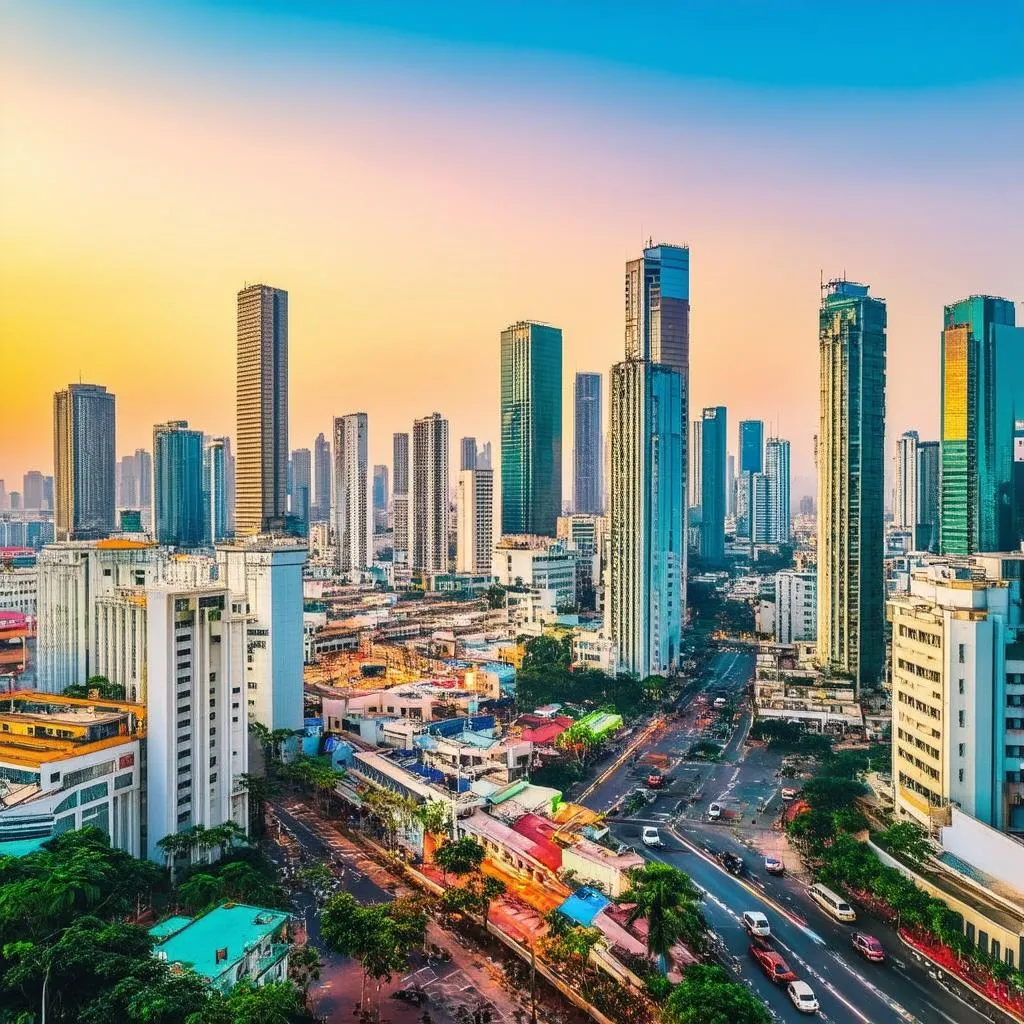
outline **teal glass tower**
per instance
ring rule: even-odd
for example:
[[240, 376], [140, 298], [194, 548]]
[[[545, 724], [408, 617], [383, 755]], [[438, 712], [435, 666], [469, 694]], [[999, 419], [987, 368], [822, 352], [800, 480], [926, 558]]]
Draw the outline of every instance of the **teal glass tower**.
[[726, 473], [727, 469], [727, 411], [724, 406], [704, 408], [702, 416], [701, 439], [702, 446], [701, 519], [699, 552], [702, 560], [709, 565], [721, 565], [725, 558]]
[[173, 421], [154, 426], [153, 470], [154, 474], [154, 517], [155, 533], [158, 543], [183, 547], [202, 546], [204, 538], [204, 523], [202, 489], [203, 451], [203, 434], [199, 431], [189, 429], [187, 421]]
[[562, 492], [562, 333], [559, 328], [523, 320], [501, 332], [501, 521], [503, 534], [525, 534], [555, 536], [557, 517], [561, 514]]
[[884, 440], [887, 312], [884, 300], [870, 296], [868, 286], [834, 279], [823, 290], [819, 319], [820, 411], [817, 449], [818, 491], [818, 537], [817, 542], [818, 660], [826, 669], [854, 680], [858, 686], [875, 686], [883, 676], [885, 653], [885, 589], [883, 571], [884, 511]]
[[203, 452], [202, 491], [203, 517], [203, 539], [205, 544], [212, 545], [225, 539], [228, 534], [228, 527], [226, 489], [227, 482], [226, 471], [226, 438], [213, 438], [206, 441]]
[[979, 552], [1007, 551], [1019, 547], [1024, 510], [1019, 486], [1024, 455], [1014, 440], [1024, 423], [1024, 328], [1016, 327], [1013, 301], [993, 296], [972, 296], [945, 307], [941, 347], [941, 392], [940, 551], [945, 554], [967, 555]]

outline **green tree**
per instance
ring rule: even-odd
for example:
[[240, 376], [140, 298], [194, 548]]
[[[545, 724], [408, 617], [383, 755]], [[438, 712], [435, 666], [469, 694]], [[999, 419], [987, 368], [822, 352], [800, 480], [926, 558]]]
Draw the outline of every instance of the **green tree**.
[[89, 698], [91, 691], [97, 691], [99, 698], [103, 700], [118, 701], [124, 701], [126, 697], [125, 687], [120, 684], [111, 683], [105, 676], [95, 675], [88, 678], [86, 684], [73, 684], [66, 687], [63, 692], [64, 696], [85, 699]]
[[289, 964], [288, 969], [289, 977], [298, 987], [302, 995], [304, 1002], [308, 1002], [308, 992], [312, 983], [320, 978], [322, 967], [322, 960], [316, 948], [308, 944], [293, 945], [289, 953]]
[[458, 875], [466, 874], [479, 868], [483, 860], [485, 851], [481, 844], [468, 835], [454, 840], [446, 840], [436, 851], [434, 857], [435, 861], [442, 869], [445, 882], [449, 872]]
[[195, 915], [217, 904], [221, 900], [222, 888], [221, 881], [212, 875], [200, 872], [192, 875], [185, 879], [178, 888], [178, 896], [180, 904], [189, 913]]
[[893, 824], [876, 835], [876, 842], [895, 856], [908, 860], [914, 864], [923, 864], [932, 853], [932, 847], [923, 828], [910, 821], [901, 821]]
[[447, 804], [439, 800], [429, 800], [417, 807], [415, 815], [425, 833], [436, 835], [449, 835], [451, 830], [451, 811]]
[[703, 951], [707, 941], [707, 924], [700, 907], [701, 894], [689, 877], [677, 869], [659, 862], [647, 862], [644, 866], [630, 870], [630, 888], [622, 897], [623, 902], [636, 904], [630, 912], [629, 923], [643, 917], [648, 925], [647, 942], [649, 955], [657, 958], [662, 973], [666, 973], [669, 951], [676, 942], [682, 942], [693, 952]]
[[663, 1007], [662, 1018], [665, 1024], [770, 1024], [771, 1018], [763, 1002], [747, 987], [734, 981], [720, 967], [701, 964], [694, 964], [688, 968], [681, 982], [669, 995]]
[[305, 1005], [300, 992], [289, 982], [271, 983], [260, 987], [243, 980], [227, 994], [212, 994], [203, 1009], [198, 1014], [188, 1017], [183, 1024], [313, 1024], [314, 1018]]
[[250, 824], [250, 831], [257, 836], [263, 836], [266, 831], [266, 806], [268, 801], [279, 789], [276, 781], [267, 776], [256, 775], [251, 773], [243, 773], [238, 777], [241, 785], [248, 795], [248, 809]]

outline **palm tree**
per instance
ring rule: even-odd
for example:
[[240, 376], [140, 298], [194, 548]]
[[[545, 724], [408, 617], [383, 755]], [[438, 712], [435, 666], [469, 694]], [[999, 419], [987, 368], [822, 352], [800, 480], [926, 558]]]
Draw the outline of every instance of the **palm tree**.
[[181, 832], [171, 833], [158, 840], [157, 845], [167, 857], [167, 866], [171, 876], [171, 883], [175, 884], [176, 864], [178, 857], [187, 852], [191, 853], [194, 843], [191, 829]]
[[657, 958], [662, 973], [666, 972], [669, 951], [676, 942], [683, 941], [694, 953], [703, 950], [707, 940], [707, 924], [699, 905], [702, 896], [689, 877], [682, 872], [668, 865], [656, 862], [649, 862], [642, 868], [633, 869], [630, 873], [631, 888], [622, 895], [622, 902], [635, 904], [628, 918], [630, 924], [642, 917], [647, 921], [647, 943], [649, 955]]

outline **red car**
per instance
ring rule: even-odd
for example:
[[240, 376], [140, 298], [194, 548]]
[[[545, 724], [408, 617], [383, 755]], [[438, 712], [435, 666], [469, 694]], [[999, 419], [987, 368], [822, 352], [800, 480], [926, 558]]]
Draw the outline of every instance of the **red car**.
[[783, 984], [796, 980], [797, 976], [789, 967], [782, 956], [769, 943], [759, 940], [752, 943], [749, 948], [750, 955], [756, 960], [763, 972], [769, 979], [778, 984]]
[[851, 940], [853, 948], [866, 959], [873, 962], [882, 962], [885, 958], [884, 948], [877, 938], [863, 933], [854, 932]]
[[655, 772], [650, 774], [647, 778], [646, 783], [649, 789], [659, 789], [663, 787], [665, 779], [660, 773]]

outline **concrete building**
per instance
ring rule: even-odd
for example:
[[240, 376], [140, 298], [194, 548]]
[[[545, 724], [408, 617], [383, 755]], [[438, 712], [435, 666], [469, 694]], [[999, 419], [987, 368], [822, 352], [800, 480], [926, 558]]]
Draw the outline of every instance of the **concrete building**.
[[782, 644], [791, 644], [803, 641], [815, 641], [817, 634], [817, 578], [815, 573], [791, 571], [782, 571], [775, 575], [775, 641]]
[[[702, 416], [702, 460], [700, 556], [707, 565], [717, 566], [724, 562], [725, 536], [727, 431], [727, 412], [724, 406], [704, 408]], [[741, 514], [738, 501], [737, 516]]]
[[124, 702], [51, 697], [25, 690], [6, 694], [0, 712], [0, 855], [18, 856], [39, 849], [42, 843], [64, 832], [92, 825], [107, 834], [112, 845], [136, 857], [142, 856], [141, 841], [143, 779], [141, 745], [146, 739], [146, 707]]
[[810, 731], [840, 736], [852, 730], [861, 730], [864, 725], [864, 717], [852, 682], [827, 677], [817, 668], [799, 663], [794, 646], [762, 644], [756, 662], [754, 686], [755, 713], [758, 718], [800, 722]]
[[573, 459], [574, 470], [573, 509], [575, 513], [599, 515], [603, 512], [603, 482], [602, 478], [603, 456], [602, 379], [601, 373], [576, 373], [574, 387], [574, 436]]
[[296, 531], [302, 536], [307, 536], [311, 519], [311, 504], [313, 497], [312, 464], [312, 452], [307, 448], [293, 450], [290, 457], [292, 486], [290, 511]]
[[94, 539], [109, 536], [116, 528], [115, 396], [99, 385], [71, 384], [54, 395], [54, 463], [55, 535], [58, 540]]
[[818, 477], [817, 561], [818, 573], [818, 655], [822, 665], [854, 677], [858, 686], [875, 686], [883, 677], [885, 660], [883, 552], [884, 542], [884, 436], [886, 365], [886, 308], [884, 300], [870, 297], [868, 286], [841, 280], [830, 281], [823, 294], [819, 320], [820, 384], [821, 401], [816, 453]]
[[792, 538], [791, 517], [790, 468], [790, 441], [775, 437], [769, 437], [765, 446], [765, 472], [768, 488], [767, 500], [768, 504], [768, 543], [785, 545], [790, 543]]
[[460, 438], [460, 473], [469, 470], [477, 469], [477, 449], [476, 438], [471, 436]]
[[478, 574], [491, 572], [493, 548], [493, 515], [494, 495], [492, 470], [467, 469], [460, 472], [458, 479], [457, 504], [457, 545], [456, 572]]
[[235, 509], [236, 532], [242, 536], [283, 529], [287, 512], [288, 424], [288, 293], [261, 283], [243, 288], [237, 295], [237, 403]]
[[5, 567], [0, 567], [0, 611], [13, 611], [35, 618], [37, 614], [38, 569], [34, 567]]
[[502, 586], [523, 586], [553, 593], [555, 608], [572, 607], [576, 605], [576, 556], [561, 543], [548, 537], [509, 536], [501, 538], [494, 547], [492, 574]]
[[393, 459], [392, 466], [393, 502], [392, 518], [393, 522], [393, 557], [396, 564], [409, 564], [409, 433], [394, 433], [393, 438]]
[[606, 603], [610, 636], [617, 642], [621, 669], [643, 676], [672, 672], [678, 661], [684, 611], [686, 527], [685, 501], [684, 378], [673, 366], [630, 359], [613, 367], [611, 397], [612, 445], [610, 535], [610, 600]]
[[39, 470], [33, 470], [24, 474], [22, 492], [24, 510], [41, 510], [44, 506], [43, 498], [44, 486], [44, 476]]
[[445, 572], [448, 568], [448, 539], [450, 523], [449, 508], [449, 422], [436, 412], [414, 422], [412, 441], [410, 509], [409, 518], [410, 565], [416, 573]]
[[890, 601], [887, 609], [892, 625], [892, 720], [893, 766], [896, 810], [930, 829], [949, 823], [950, 805], [999, 830], [1024, 832], [1024, 647], [1021, 643], [1020, 556], [1007, 560], [994, 556], [970, 564], [934, 563], [911, 573], [910, 594]]
[[315, 440], [314, 445], [315, 496], [312, 512], [312, 520], [319, 522], [329, 522], [332, 503], [332, 491], [333, 467], [330, 442], [321, 431]]
[[372, 489], [373, 529], [375, 534], [387, 532], [388, 528], [388, 520], [390, 505], [389, 472], [386, 464], [377, 464], [373, 466]]
[[339, 571], [347, 574], [370, 566], [371, 522], [369, 515], [368, 456], [368, 415], [360, 412], [334, 418], [335, 495], [334, 521]]
[[573, 515], [559, 517], [556, 526], [556, 535], [569, 549], [575, 552], [577, 563], [577, 598], [582, 607], [597, 609], [601, 604], [598, 591], [602, 589], [602, 571], [604, 567], [606, 542], [609, 531], [609, 519], [605, 516], [578, 513]]
[[154, 498], [154, 531], [157, 542], [164, 545], [183, 547], [199, 547], [204, 541], [203, 468], [203, 435], [199, 430], [189, 430], [187, 420], [154, 425], [153, 442]]
[[562, 333], [559, 328], [534, 322], [520, 321], [501, 332], [501, 532], [505, 534], [554, 536], [556, 519], [562, 512]]

